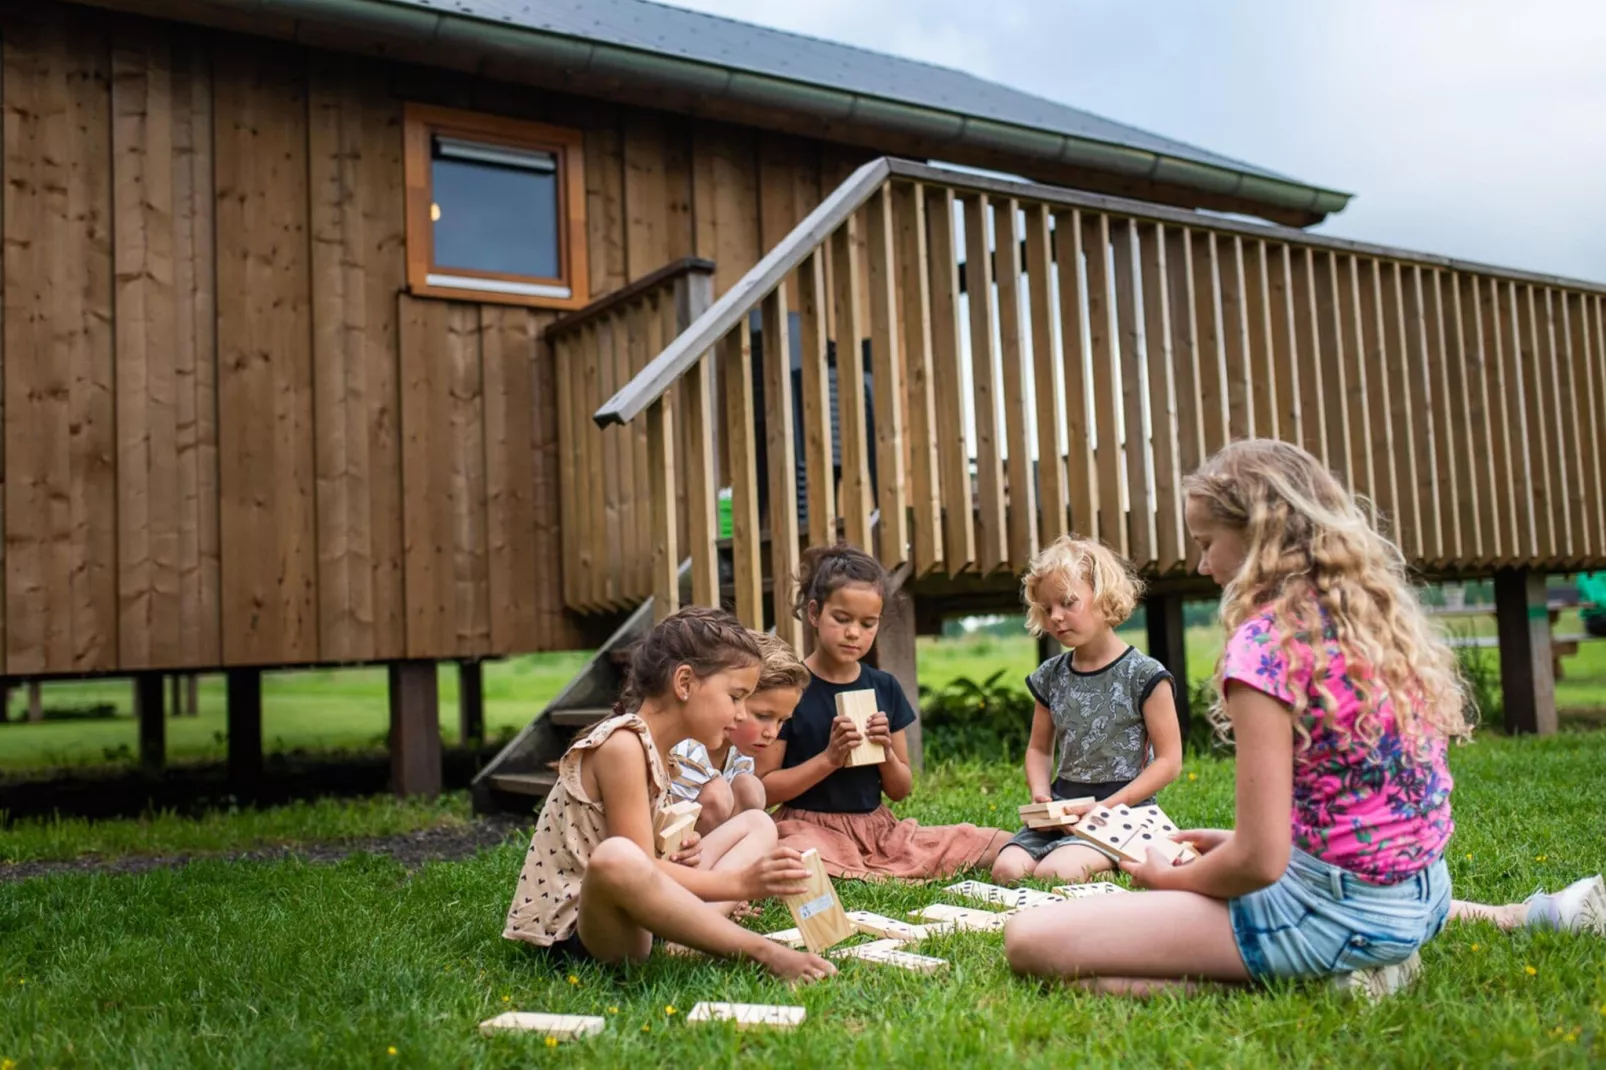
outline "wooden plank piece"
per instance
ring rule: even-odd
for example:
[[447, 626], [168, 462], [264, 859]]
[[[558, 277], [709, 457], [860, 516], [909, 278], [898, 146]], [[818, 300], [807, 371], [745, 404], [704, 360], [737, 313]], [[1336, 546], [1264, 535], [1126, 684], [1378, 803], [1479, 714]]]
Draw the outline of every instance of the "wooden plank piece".
[[[1026, 397], [1032, 374], [1029, 351], [1023, 334], [1021, 246], [1024, 240], [1018, 202], [1012, 199], [993, 202], [993, 229], [996, 247], [993, 258], [997, 287], [1004, 435], [1009, 453], [1006, 460], [1007, 482], [1006, 542], [1009, 567], [1017, 573], [1027, 568], [1037, 548], [1038, 523], [1035, 478], [1028, 422], [1031, 411]], [[1051, 394], [1053, 384], [1051, 378], [1047, 384]]]
[[[868, 720], [878, 712], [876, 693], [872, 688], [837, 693], [836, 698], [837, 715], [849, 717], [862, 735], [867, 733]], [[879, 765], [886, 760], [883, 746], [864, 739], [849, 755], [845, 766]]]
[[758, 517], [756, 439], [752, 374], [751, 336], [745, 321], [719, 342], [720, 375], [725, 385], [726, 411], [724, 425], [730, 456], [733, 575], [735, 615], [749, 628], [762, 629], [763, 588], [761, 536]]
[[1099, 473], [1094, 454], [1094, 418], [1095, 390], [1090, 351], [1084, 328], [1089, 306], [1085, 297], [1089, 284], [1089, 267], [1083, 251], [1084, 231], [1080, 213], [1073, 211], [1054, 214], [1054, 241], [1058, 266], [1058, 292], [1066, 426], [1066, 497], [1069, 510], [1069, 531], [1080, 531], [1095, 537], [1098, 532]]
[[896, 287], [897, 273], [890, 186], [883, 186], [867, 203], [863, 218], [867, 235], [866, 252], [873, 374], [876, 474], [876, 500], [879, 513], [875, 550], [884, 567], [893, 571], [909, 559], [908, 495], [905, 468], [905, 401]]
[[1108, 215], [1080, 213], [1090, 363], [1093, 388], [1090, 403], [1093, 421], [1097, 475], [1097, 524], [1081, 528], [1084, 534], [1098, 538], [1124, 556], [1130, 556], [1130, 544], [1122, 500], [1121, 440], [1118, 419], [1122, 401], [1116, 376], [1116, 313], [1110, 266], [1111, 226]]
[[739, 1031], [754, 1029], [769, 1029], [792, 1030], [802, 1024], [806, 1017], [806, 1008], [802, 1006], [782, 1005], [769, 1005], [704, 1001], [696, 1004], [686, 1018], [688, 1023], [730, 1022]]
[[810, 871], [805, 891], [799, 895], [782, 897], [800, 931], [809, 950], [818, 954], [854, 935], [854, 930], [843, 909], [817, 850], [811, 848], [802, 855], [803, 864]]
[[606, 1020], [599, 1016], [592, 1016], [509, 1011], [480, 1022], [479, 1028], [482, 1035], [491, 1036], [501, 1033], [532, 1033], [562, 1040], [566, 1040], [599, 1034], [607, 1030]]
[[1185, 564], [1187, 540], [1183, 525], [1182, 476], [1179, 438], [1181, 434], [1177, 397], [1175, 355], [1172, 344], [1171, 301], [1168, 290], [1169, 270], [1167, 259], [1169, 240], [1163, 225], [1139, 226], [1139, 268], [1143, 299], [1144, 327], [1144, 383], [1147, 400], [1144, 417], [1150, 428], [1152, 478], [1149, 485], [1153, 503], [1155, 569], [1161, 573], [1171, 571]]
[[957, 242], [955, 236], [953, 191], [926, 187], [926, 217], [928, 226], [932, 337], [936, 416], [935, 430], [944, 516], [944, 545], [946, 572], [956, 576], [977, 563], [977, 546], [973, 515], [973, 498], [962, 383]]
[[1045, 546], [1069, 530], [1065, 456], [1059, 440], [1060, 405], [1055, 361], [1055, 303], [1049, 209], [1044, 204], [1028, 204], [1025, 208], [1026, 282], [1030, 312], [1031, 360], [1036, 416], [1036, 453], [1035, 484], [1039, 499], [1038, 545]]
[[910, 464], [908, 473], [913, 519], [912, 533], [914, 572], [922, 577], [942, 567], [944, 553], [934, 375], [932, 359], [932, 317], [925, 195], [919, 184], [898, 184], [893, 187], [893, 203], [897, 240], [897, 270], [901, 300], [899, 341], [903, 349]]
[[1151, 427], [1145, 404], [1147, 385], [1147, 338], [1138, 306], [1140, 286], [1137, 224], [1122, 218], [1111, 225], [1111, 236], [1114, 309], [1118, 332], [1119, 364], [1123, 422], [1121, 428], [1125, 491], [1121, 524], [1129, 532], [1126, 555], [1139, 570], [1148, 570], [1156, 564], [1156, 530], [1153, 487], [1153, 465], [1150, 450]]
[[977, 558], [978, 571], [984, 576], [1006, 567], [1008, 560], [1003, 465], [1003, 437], [998, 345], [995, 337], [992, 295], [994, 276], [988, 221], [991, 211], [987, 197], [981, 196], [962, 200], [965, 232], [965, 282], [968, 313], [971, 396], [974, 426]]
[[[800, 557], [796, 467], [787, 292], [783, 285], [770, 294], [762, 303], [764, 398], [770, 544], [770, 573], [774, 590], [779, 591], [796, 574]], [[776, 600], [772, 624], [778, 636], [801, 652], [803, 640], [802, 624], [786, 609], [784, 596]]]
[[865, 335], [862, 299], [864, 286], [859, 249], [861, 218], [855, 213], [830, 238], [833, 275], [833, 306], [835, 311], [838, 430], [841, 477], [839, 505], [843, 521], [843, 535], [849, 543], [868, 550], [871, 546], [871, 494], [863, 348]]

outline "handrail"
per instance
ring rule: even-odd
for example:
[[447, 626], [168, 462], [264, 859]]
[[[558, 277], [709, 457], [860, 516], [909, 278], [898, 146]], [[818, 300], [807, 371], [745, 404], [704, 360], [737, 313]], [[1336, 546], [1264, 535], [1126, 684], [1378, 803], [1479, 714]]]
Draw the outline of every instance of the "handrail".
[[775, 288], [825, 240], [877, 191], [891, 173], [891, 161], [884, 157], [863, 164], [760, 261], [594, 414], [594, 420], [600, 427], [629, 423], [662, 395], [763, 297]]
[[598, 298], [582, 308], [554, 321], [544, 331], [549, 338], [572, 330], [624, 304], [682, 274], [703, 274], [712, 276], [716, 270], [716, 264], [708, 259], [696, 257], [684, 257], [668, 264], [623, 287]]

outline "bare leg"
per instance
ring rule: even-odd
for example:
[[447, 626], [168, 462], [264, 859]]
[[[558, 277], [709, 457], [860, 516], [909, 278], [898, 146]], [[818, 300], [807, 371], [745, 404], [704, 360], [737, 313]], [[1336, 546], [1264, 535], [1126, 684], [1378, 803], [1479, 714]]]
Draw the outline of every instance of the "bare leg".
[[1527, 903], [1516, 903], [1497, 906], [1452, 899], [1449, 920], [1476, 921], [1490, 921], [1505, 931], [1522, 927], [1527, 919], [1529, 908]]
[[736, 813], [754, 810], [763, 811], [767, 804], [767, 794], [761, 781], [754, 775], [743, 773], [735, 777], [730, 786], [734, 799]]
[[653, 934], [720, 957], [752, 959], [782, 979], [810, 982], [835, 973], [835, 967], [820, 957], [791, 950], [731, 922], [667, 876], [634, 842], [620, 836], [604, 840], [593, 852], [580, 889], [579, 934], [587, 950], [603, 962], [642, 961], [650, 954]]
[[1143, 996], [1169, 987], [1167, 981], [1202, 980], [1245, 983], [1251, 979], [1236, 946], [1226, 902], [1188, 892], [1154, 891], [1139, 895], [1103, 897], [1042, 906], [1011, 917], [1005, 926], [1005, 951], [1011, 967], [1016, 973], [1069, 980], [1110, 993]]
[[1017, 845], [1007, 845], [1000, 851], [993, 864], [992, 873], [994, 881], [1005, 885], [1012, 884], [1035, 873], [1038, 864], [1025, 849]]
[[1094, 848], [1077, 844], [1058, 847], [1037, 864], [1036, 876], [1045, 880], [1051, 879], [1072, 884], [1083, 883], [1095, 874], [1112, 871], [1116, 866], [1107, 856]]
[[721, 775], [717, 775], [702, 787], [697, 800], [702, 809], [695, 827], [697, 832], [705, 837], [728, 820], [736, 810], [730, 787]]
[[[702, 840], [698, 869], [725, 871], [745, 868], [771, 852], [778, 842], [778, 836], [772, 819], [762, 811], [746, 811], [728, 820]], [[715, 909], [728, 916], [739, 906], [736, 902], [709, 904]]]

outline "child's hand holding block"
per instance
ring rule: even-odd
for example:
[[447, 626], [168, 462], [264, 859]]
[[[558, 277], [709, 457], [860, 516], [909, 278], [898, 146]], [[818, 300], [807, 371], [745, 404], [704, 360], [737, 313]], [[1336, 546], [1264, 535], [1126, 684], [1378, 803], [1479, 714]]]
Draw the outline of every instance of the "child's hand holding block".
[[1020, 820], [1033, 830], [1067, 829], [1079, 821], [1079, 813], [1073, 813], [1095, 802], [1092, 796], [1068, 800], [1052, 800], [1048, 802], [1027, 804], [1019, 807]]
[[803, 862], [810, 872], [806, 891], [800, 895], [783, 897], [784, 901], [800, 930], [805, 944], [811, 952], [818, 954], [852, 936], [855, 931], [843, 908], [816, 849], [811, 849], [802, 854]]
[[664, 858], [674, 854], [681, 849], [694, 830], [698, 814], [686, 814], [669, 820], [657, 834], [657, 847], [659, 857]]
[[[851, 719], [860, 733], [867, 736], [869, 720], [878, 713], [876, 694], [873, 688], [839, 693], [836, 697], [837, 713]], [[869, 742], [867, 738], [850, 753], [846, 765], [850, 767], [880, 764], [885, 761], [884, 749], [881, 745]]]
[[733, 1022], [738, 1030], [758, 1028], [794, 1029], [806, 1019], [806, 1008], [801, 1006], [749, 1004], [716, 1002], [698, 1002], [685, 1020], [689, 1023], [722, 1022]]

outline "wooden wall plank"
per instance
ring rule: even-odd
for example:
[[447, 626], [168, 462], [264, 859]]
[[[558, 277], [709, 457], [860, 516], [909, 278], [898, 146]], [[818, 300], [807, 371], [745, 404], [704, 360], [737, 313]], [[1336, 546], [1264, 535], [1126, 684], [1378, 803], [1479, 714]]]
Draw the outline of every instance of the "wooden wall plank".
[[1491, 428], [1493, 432], [1495, 475], [1493, 483], [1497, 560], [1502, 563], [1518, 559], [1524, 552], [1526, 529], [1517, 494], [1518, 446], [1513, 440], [1514, 425], [1511, 417], [1518, 390], [1513, 378], [1512, 363], [1507, 354], [1509, 342], [1506, 324], [1509, 302], [1503, 300], [1502, 289], [1495, 279], [1473, 276], [1477, 284], [1477, 312], [1490, 365], [1486, 372], [1490, 389]]
[[1570, 393], [1563, 369], [1570, 368], [1570, 361], [1562, 348], [1564, 329], [1554, 289], [1535, 290], [1536, 323], [1544, 323], [1540, 335], [1540, 377], [1544, 393], [1547, 436], [1550, 441], [1550, 477], [1553, 490], [1553, 515], [1557, 530], [1556, 558], [1564, 562], [1575, 559], [1573, 514], [1580, 503], [1576, 461], [1569, 458], [1577, 444], [1576, 423], [1571, 418]]
[[944, 514], [944, 547], [947, 573], [956, 576], [977, 562], [977, 547], [973, 519], [973, 497], [965, 425], [960, 328], [957, 243], [955, 235], [954, 204], [952, 190], [926, 188], [927, 221], [937, 447]]
[[587, 544], [589, 511], [580, 507], [584, 471], [576, 415], [579, 410], [578, 385], [581, 374], [576, 365], [577, 336], [572, 332], [550, 339], [547, 346], [556, 394], [555, 413], [556, 426], [554, 459], [557, 470], [561, 533], [560, 538], [562, 565], [560, 575], [564, 606], [578, 609], [585, 603], [589, 583], [583, 575], [582, 548]]
[[862, 219], [867, 231], [866, 258], [873, 378], [873, 408], [875, 419], [876, 499], [879, 516], [875, 549], [883, 565], [894, 570], [910, 559], [907, 487], [905, 453], [908, 431], [905, 421], [905, 394], [898, 313], [896, 248], [890, 186], [884, 185], [867, 203]]
[[724, 424], [730, 451], [733, 580], [735, 614], [749, 629], [763, 628], [763, 579], [761, 538], [757, 500], [759, 476], [756, 457], [756, 431], [750, 330], [745, 319], [718, 343], [721, 376], [726, 382], [726, 405]]
[[1438, 559], [1445, 564], [1462, 557], [1460, 517], [1456, 504], [1459, 493], [1459, 466], [1462, 460], [1455, 454], [1450, 371], [1450, 340], [1446, 334], [1454, 329], [1454, 322], [1446, 319], [1445, 295], [1437, 269], [1427, 269], [1420, 272], [1426, 332], [1426, 356], [1424, 392], [1429, 400], [1431, 450], [1425, 455], [1433, 472], [1434, 507], [1439, 544]]
[[396, 426], [398, 417], [396, 294], [404, 288], [406, 266], [400, 111], [389, 95], [383, 72], [348, 57], [317, 57], [310, 72], [309, 147], [312, 242], [312, 340], [316, 445], [320, 649], [324, 659], [338, 661], [400, 657], [403, 653], [400, 452]]
[[871, 482], [869, 472], [869, 442], [867, 433], [863, 347], [867, 323], [862, 303], [864, 284], [858, 237], [863, 221], [855, 214], [829, 237], [833, 278], [833, 306], [835, 310], [838, 431], [840, 446], [840, 472], [839, 506], [843, 521], [843, 536], [851, 545], [871, 550]]
[[622, 121], [623, 200], [625, 215], [624, 240], [627, 278], [632, 282], [676, 259], [691, 255], [694, 248], [691, 195], [690, 132], [676, 119], [658, 112], [627, 108]]
[[1090, 269], [1083, 250], [1084, 226], [1079, 211], [1054, 212], [1055, 258], [1058, 264], [1058, 295], [1067, 435], [1066, 447], [1067, 497], [1070, 513], [1068, 531], [1098, 537], [1099, 472], [1094, 455], [1094, 425], [1095, 383], [1084, 325], [1087, 318]]
[[1549, 447], [1543, 397], [1540, 385], [1538, 327], [1535, 323], [1532, 288], [1525, 283], [1505, 287], [1510, 301], [1509, 321], [1510, 353], [1515, 356], [1519, 405], [1517, 413], [1518, 441], [1522, 448], [1524, 488], [1530, 538], [1529, 553], [1547, 560], [1554, 557], [1556, 544], [1552, 523], [1553, 489], [1550, 484]]
[[1602, 385], [1597, 375], [1598, 343], [1593, 315], [1596, 299], [1594, 295], [1571, 293], [1566, 296], [1574, 365], [1573, 380], [1577, 396], [1579, 427], [1578, 441], [1582, 465], [1582, 484], [1585, 500], [1579, 526], [1586, 536], [1583, 552], [1596, 557], [1606, 556], [1606, 481], [1603, 477], [1606, 458], [1602, 456], [1601, 424], [1597, 406]]
[[[1208, 231], [1190, 230], [1184, 244], [1187, 293], [1179, 295], [1178, 284], [1172, 284], [1173, 307], [1180, 300], [1186, 300], [1190, 307], [1189, 317], [1195, 337], [1193, 362], [1200, 406], [1200, 439], [1195, 447], [1200, 463], [1230, 441], [1229, 374], [1226, 366], [1224, 343], [1225, 330], [1221, 310], [1221, 288], [1218, 276], [1216, 236]], [[1184, 466], [1189, 472], [1198, 465], [1189, 466], [1185, 455]], [[1183, 393], [1179, 392], [1179, 404], [1186, 404]]]
[[1399, 517], [1392, 416], [1390, 412], [1389, 339], [1384, 302], [1386, 268], [1377, 260], [1366, 260], [1361, 265], [1361, 335], [1364, 358], [1362, 376], [1365, 392], [1364, 410], [1369, 421], [1366, 434], [1373, 447], [1374, 465], [1371, 481], [1371, 498], [1378, 516], [1379, 528], [1395, 540], [1399, 539]]
[[[626, 557], [623, 541], [622, 497], [624, 468], [621, 459], [623, 436], [603, 431], [588, 417], [582, 423], [595, 481], [593, 518], [607, 543], [595, 552], [594, 604], [606, 610], [624, 609], [627, 604], [621, 583]], [[583, 351], [596, 363], [587, 369], [586, 382], [589, 388], [582, 414], [592, 413], [621, 387], [616, 347], [623, 348], [626, 343], [621, 317], [610, 311], [585, 326], [586, 345]]]
[[1038, 522], [1035, 477], [1028, 425], [1026, 386], [1032, 375], [1023, 334], [1021, 246], [1024, 242], [1018, 202], [1012, 199], [993, 202], [994, 262], [997, 292], [1004, 433], [1008, 448], [1006, 538], [1010, 567], [1017, 571], [1026, 568], [1036, 551]]
[[1383, 391], [1382, 404], [1373, 406], [1374, 416], [1384, 421], [1388, 429], [1387, 465], [1390, 490], [1390, 531], [1408, 557], [1420, 559], [1419, 524], [1415, 511], [1415, 464], [1410, 422], [1409, 364], [1412, 356], [1407, 346], [1407, 318], [1400, 265], [1393, 262], [1379, 262], [1381, 329], [1384, 346], [1380, 382]]
[[1585, 333], [1592, 345], [1592, 355], [1589, 364], [1593, 387], [1591, 411], [1591, 450], [1596, 459], [1597, 471], [1594, 495], [1597, 519], [1596, 531], [1601, 534], [1602, 541], [1606, 544], [1606, 451], [1606, 405], [1606, 298], [1595, 295], [1585, 298]]
[[[540, 626], [540, 649], [574, 649], [581, 644], [578, 627], [566, 611], [565, 587], [570, 556], [563, 537], [576, 514], [567, 508], [562, 472], [564, 462], [561, 413], [565, 400], [552, 345], [544, 344], [539, 330], [535, 338], [531, 391], [533, 404], [534, 446], [532, 489], [534, 504], [534, 527], [522, 536], [531, 540], [539, 579], [534, 592]], [[564, 576], [564, 583], [554, 582], [555, 576]], [[539, 329], [539, 318], [531, 327]]]
[[808, 512], [806, 521], [810, 546], [832, 545], [836, 540], [836, 488], [832, 450], [832, 422], [829, 388], [828, 338], [826, 310], [832, 299], [826, 288], [824, 265], [828, 259], [828, 251], [823, 247], [812, 253], [798, 274], [800, 297], [802, 415]]
[[1309, 247], [1288, 249], [1286, 253], [1289, 273], [1289, 308], [1292, 319], [1290, 337], [1294, 376], [1291, 384], [1299, 444], [1329, 467], [1333, 464], [1327, 447], [1323, 390], [1321, 347], [1323, 343], [1317, 292], [1318, 277], [1313, 251]]
[[1464, 559], [1478, 564], [1489, 556], [1482, 506], [1493, 478], [1492, 447], [1489, 440], [1481, 332], [1476, 329], [1475, 302], [1468, 277], [1457, 272], [1449, 272], [1444, 281], [1446, 336], [1450, 347], [1446, 362], [1448, 375], [1447, 404], [1450, 411], [1451, 433], [1447, 447], [1459, 457], [1456, 501], [1457, 521]]
[[1343, 360], [1344, 405], [1348, 419], [1348, 431], [1352, 449], [1351, 490], [1375, 503], [1378, 495], [1374, 446], [1374, 419], [1370, 411], [1369, 367], [1370, 363], [1369, 332], [1376, 330], [1376, 312], [1372, 300], [1372, 277], [1369, 266], [1364, 273], [1361, 258], [1345, 257], [1341, 284], [1344, 294], [1342, 316], [1349, 324], [1344, 333], [1348, 338]]
[[[774, 595], [772, 622], [776, 635], [799, 651], [803, 650], [803, 626], [789, 610], [787, 595], [792, 578], [796, 575], [800, 558], [795, 445], [794, 440], [794, 409], [789, 344], [766, 343], [763, 365], [767, 472], [761, 475], [768, 480], [768, 527], [770, 535], [770, 573]], [[783, 284], [765, 299], [762, 312], [764, 338], [785, 341], [790, 333], [787, 289]]]
[[920, 577], [941, 568], [944, 552], [937, 444], [935, 387], [932, 360], [932, 314], [924, 189], [917, 184], [895, 184], [893, 190], [901, 313], [899, 340], [903, 348], [910, 458], [909, 476], [913, 518], [912, 531], [914, 570]]
[[[1199, 336], [1201, 316], [1210, 324], [1212, 343], [1217, 337], [1214, 325], [1213, 279], [1209, 276], [1199, 277], [1194, 266], [1194, 230], [1174, 227], [1166, 229], [1166, 282], [1174, 375], [1173, 397], [1177, 412], [1178, 436], [1177, 480], [1194, 471], [1208, 454], [1206, 440], [1222, 440], [1225, 436], [1225, 407], [1214, 347], [1204, 353]], [[1204, 295], [1211, 298], [1208, 314], [1201, 307], [1198, 285], [1202, 281]], [[1191, 540], [1184, 539], [1183, 548], [1186, 553]]]
[[695, 253], [715, 262], [714, 290], [716, 298], [734, 284], [761, 256], [756, 139], [747, 129], [702, 122], [693, 129], [693, 212]]
[[1287, 432], [1279, 426], [1278, 389], [1278, 370], [1275, 365], [1268, 256], [1265, 243], [1257, 240], [1240, 240], [1243, 269], [1243, 301], [1247, 326], [1247, 352], [1251, 379], [1255, 385], [1253, 401], [1255, 435], [1266, 438], [1287, 438]]
[[[1176, 395], [1170, 295], [1167, 286], [1170, 271], [1166, 258], [1168, 236], [1163, 225], [1139, 225], [1139, 268], [1143, 298], [1145, 376], [1144, 385], [1148, 401], [1145, 418], [1149, 426], [1152, 472], [1149, 484], [1155, 535], [1154, 552], [1156, 571], [1169, 572], [1185, 562], [1179, 438], [1181, 431]], [[1190, 420], [1188, 433], [1192, 434], [1195, 421]]]
[[584, 139], [587, 226], [587, 264], [591, 297], [593, 301], [623, 286], [628, 279], [625, 239], [626, 209], [624, 197], [624, 166], [621, 133], [617, 122], [607, 121], [586, 129]]
[[985, 576], [1006, 566], [1009, 560], [1002, 450], [1004, 437], [998, 344], [994, 334], [993, 286], [994, 271], [987, 225], [991, 210], [987, 197], [963, 200], [970, 362], [975, 436], [977, 569]]
[[1441, 537], [1437, 505], [1437, 485], [1433, 462], [1433, 427], [1429, 369], [1427, 324], [1428, 314], [1419, 265], [1400, 265], [1399, 270], [1403, 294], [1402, 309], [1406, 332], [1405, 352], [1408, 358], [1402, 367], [1405, 397], [1409, 400], [1405, 416], [1411, 439], [1409, 491], [1413, 504], [1413, 519], [1417, 532], [1417, 554], [1426, 563], [1440, 558]]
[[1111, 225], [1112, 273], [1115, 313], [1119, 342], [1120, 390], [1124, 420], [1122, 445], [1126, 494], [1124, 505], [1129, 538], [1127, 555], [1140, 571], [1154, 566], [1156, 539], [1152, 465], [1149, 451], [1150, 427], [1144, 404], [1146, 389], [1146, 341], [1143, 322], [1138, 313], [1139, 270], [1136, 225], [1126, 219], [1116, 219]]
[[1116, 377], [1116, 312], [1110, 264], [1111, 222], [1107, 215], [1089, 213], [1080, 215], [1090, 362], [1093, 386], [1091, 405], [1094, 423], [1097, 476], [1097, 530], [1087, 529], [1083, 534], [1098, 538], [1124, 556], [1130, 556], [1128, 531], [1122, 501], [1123, 473], [1121, 462], [1121, 442], [1117, 415], [1121, 410], [1121, 398]]
[[222, 546], [224, 659], [230, 665], [313, 661], [318, 653], [314, 508], [306, 87], [303, 54], [254, 42], [223, 43], [214, 68], [218, 277], [220, 526]]
[[1271, 436], [1271, 427], [1257, 425], [1258, 395], [1270, 385], [1256, 386], [1253, 344], [1251, 340], [1250, 292], [1242, 238], [1236, 235], [1212, 235], [1216, 256], [1221, 315], [1222, 347], [1228, 394], [1228, 440]]
[[104, 31], [89, 13], [62, 7], [24, 15], [9, 12], [0, 27], [4, 114], [4, 340], [5, 458], [10, 474], [5, 486], [6, 652], [10, 673], [89, 671], [115, 668], [118, 648], [118, 613], [112, 311], [113, 291], [109, 56]]
[[1319, 363], [1319, 391], [1309, 399], [1311, 407], [1321, 409], [1326, 461], [1350, 487], [1354, 486], [1354, 449], [1347, 405], [1345, 317], [1348, 273], [1341, 258], [1328, 251], [1315, 256], [1311, 266], [1317, 319], [1313, 360]]
[[1295, 286], [1293, 275], [1293, 253], [1288, 246], [1278, 243], [1266, 243], [1265, 249], [1268, 290], [1268, 310], [1271, 321], [1271, 352], [1274, 369], [1278, 438], [1296, 444], [1303, 444], [1303, 422], [1300, 406], [1301, 353], [1296, 333]]
[[118, 665], [128, 668], [148, 668], [182, 663], [179, 557], [179, 479], [177, 449], [176, 321], [180, 310], [174, 282], [174, 103], [169, 34], [147, 22], [119, 24], [111, 55], [111, 83], [114, 226], [118, 559]]
[[1040, 500], [1038, 534], [1038, 545], [1045, 546], [1068, 530], [1065, 458], [1059, 442], [1060, 399], [1056, 384], [1055, 333], [1056, 325], [1050, 212], [1045, 204], [1028, 204], [1025, 209], [1026, 276], [1030, 313], [1032, 352], [1031, 365], [1035, 391], [1037, 463], [1035, 484]]

